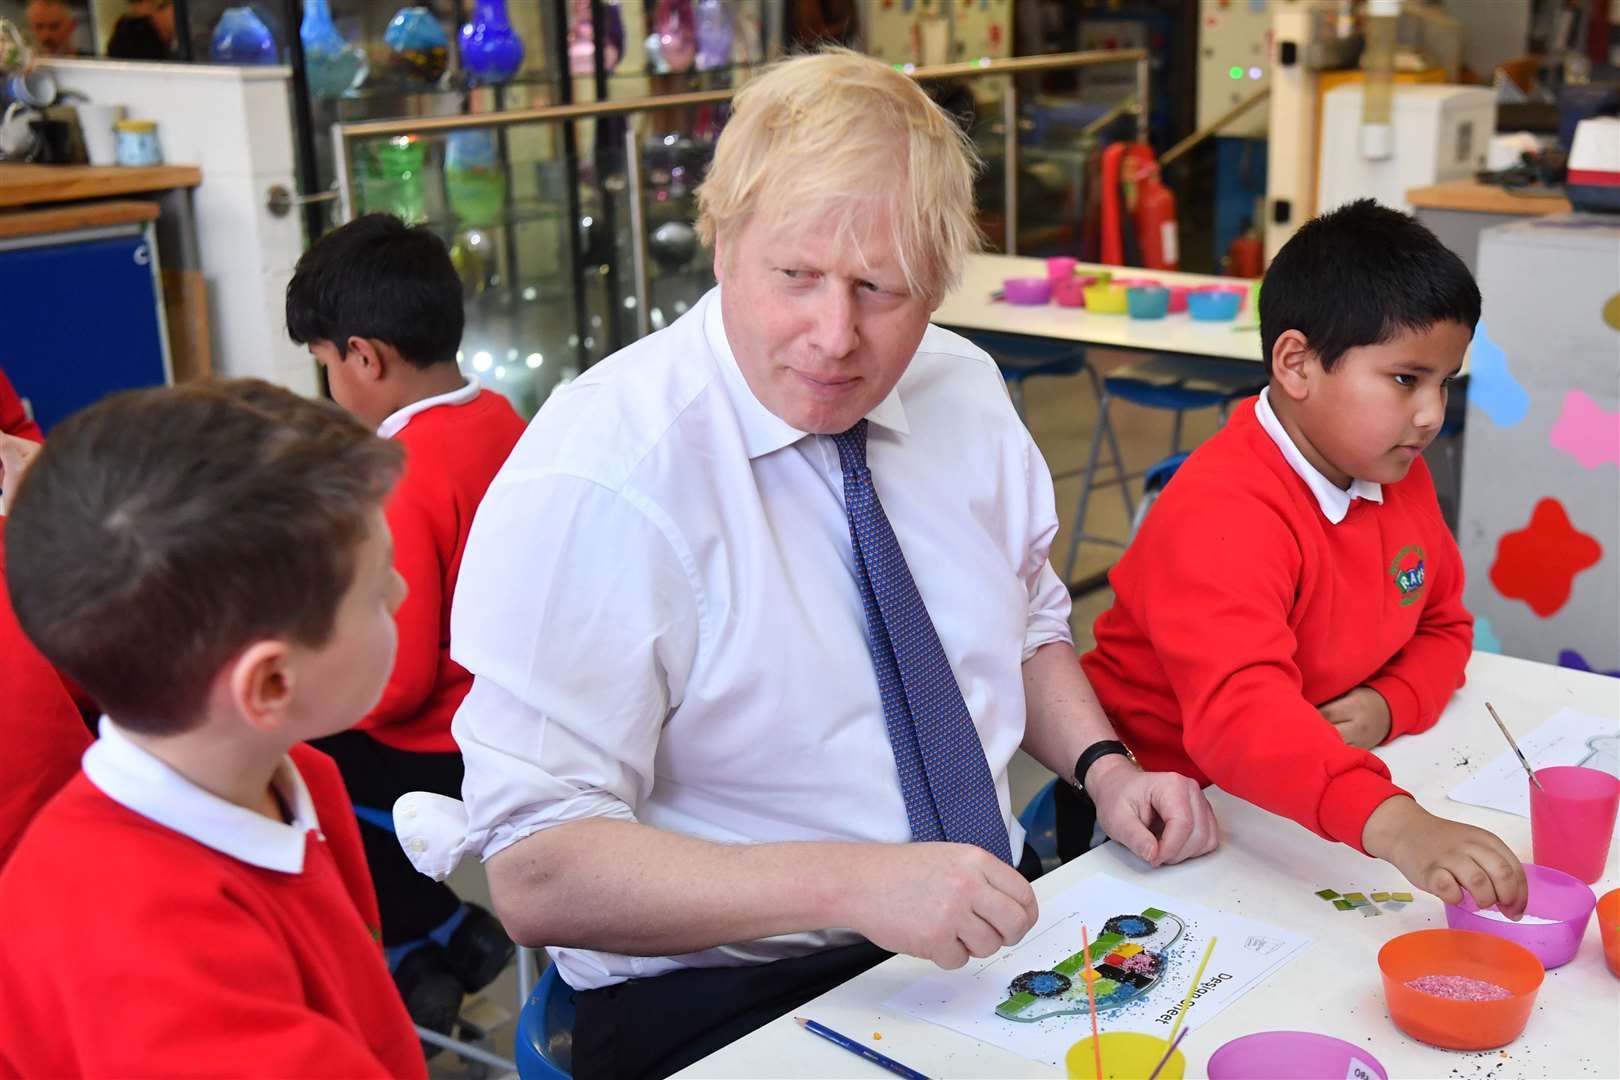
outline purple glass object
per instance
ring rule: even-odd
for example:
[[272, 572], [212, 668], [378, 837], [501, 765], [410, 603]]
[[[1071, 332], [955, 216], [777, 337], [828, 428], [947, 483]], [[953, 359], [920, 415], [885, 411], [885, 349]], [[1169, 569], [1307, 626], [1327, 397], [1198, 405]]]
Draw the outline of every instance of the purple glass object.
[[1051, 298], [1052, 284], [1049, 278], [1006, 278], [1003, 283], [1003, 296], [1008, 303], [1018, 305], [1035, 306], [1047, 304]]
[[658, 0], [653, 23], [654, 34], [658, 41], [658, 53], [664, 72], [685, 73], [691, 69], [696, 55], [696, 33], [694, 13], [691, 0]]
[[1525, 915], [1556, 921], [1545, 923], [1508, 922], [1482, 915], [1471, 897], [1465, 891], [1462, 903], [1445, 907], [1448, 926], [1454, 929], [1485, 932], [1523, 946], [1540, 958], [1545, 969], [1550, 970], [1569, 962], [1577, 952], [1596, 902], [1594, 891], [1574, 876], [1553, 868], [1526, 863], [1524, 867], [1529, 888], [1529, 899]]
[[1208, 1059], [1207, 1070], [1210, 1080], [1292, 1080], [1299, 1077], [1365, 1077], [1369, 1080], [1388, 1080], [1388, 1074], [1379, 1062], [1364, 1048], [1334, 1037], [1299, 1031], [1274, 1031], [1256, 1033], [1229, 1041], [1217, 1049]]
[[696, 15], [697, 28], [696, 32], [697, 46], [696, 63], [698, 70], [714, 70], [727, 66], [730, 60], [734, 36], [733, 18], [722, 0], [699, 0]]
[[475, 82], [483, 84], [495, 84], [507, 81], [521, 68], [524, 57], [523, 43], [511, 26], [504, 0], [477, 0], [472, 17], [460, 30], [460, 41], [463, 64]]

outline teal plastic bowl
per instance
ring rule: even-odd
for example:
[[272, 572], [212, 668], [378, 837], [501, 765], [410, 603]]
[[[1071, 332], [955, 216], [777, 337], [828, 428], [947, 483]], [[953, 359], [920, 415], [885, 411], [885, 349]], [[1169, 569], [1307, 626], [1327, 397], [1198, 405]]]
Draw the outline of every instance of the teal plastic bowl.
[[1168, 311], [1170, 299], [1170, 290], [1161, 286], [1135, 286], [1127, 290], [1127, 310], [1131, 318], [1141, 320], [1155, 320], [1164, 318]]
[[1192, 292], [1187, 298], [1189, 315], [1194, 319], [1201, 321], [1230, 321], [1237, 315], [1243, 298], [1243, 294], [1227, 291]]

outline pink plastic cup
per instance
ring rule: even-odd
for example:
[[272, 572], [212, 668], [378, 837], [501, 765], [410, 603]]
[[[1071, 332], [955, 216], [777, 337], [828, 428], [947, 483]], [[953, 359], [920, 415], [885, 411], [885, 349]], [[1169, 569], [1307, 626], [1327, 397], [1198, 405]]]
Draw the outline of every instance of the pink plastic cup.
[[1084, 288], [1092, 282], [1091, 278], [1072, 275], [1068, 277], [1052, 279], [1051, 295], [1053, 300], [1060, 306], [1074, 308], [1084, 307]]
[[1229, 1041], [1217, 1049], [1207, 1061], [1207, 1074], [1210, 1080], [1293, 1080], [1300, 1077], [1344, 1077], [1348, 1080], [1388, 1080], [1388, 1074], [1378, 1061], [1362, 1047], [1334, 1037], [1299, 1031], [1275, 1031], [1256, 1033]]
[[1550, 970], [1569, 962], [1578, 950], [1596, 903], [1592, 889], [1568, 873], [1545, 866], [1525, 864], [1529, 893], [1525, 915], [1554, 921], [1549, 923], [1513, 922], [1501, 921], [1480, 913], [1472, 897], [1465, 892], [1463, 901], [1457, 905], [1446, 905], [1447, 924], [1453, 929], [1485, 932], [1522, 945], [1536, 955], [1545, 969]]
[[1604, 870], [1620, 804], [1620, 779], [1603, 771], [1577, 766], [1555, 766], [1538, 769], [1535, 774], [1541, 785], [1529, 784], [1534, 863], [1564, 871], [1590, 885], [1597, 880]]
[[1168, 310], [1170, 314], [1183, 313], [1188, 310], [1188, 303], [1187, 298], [1190, 288], [1186, 286], [1173, 285], [1168, 287], [1170, 294]]
[[1078, 263], [1074, 257], [1059, 256], [1046, 258], [1047, 277], [1054, 282], [1061, 279], [1073, 277]]

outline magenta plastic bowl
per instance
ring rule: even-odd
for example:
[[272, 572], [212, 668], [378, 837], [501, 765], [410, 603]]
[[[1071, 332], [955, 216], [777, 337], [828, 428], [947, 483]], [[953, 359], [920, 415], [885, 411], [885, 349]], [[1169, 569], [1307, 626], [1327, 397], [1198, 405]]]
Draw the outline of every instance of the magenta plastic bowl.
[[1094, 282], [1092, 277], [1071, 276], [1064, 278], [1059, 278], [1052, 281], [1051, 297], [1058, 305], [1073, 308], [1084, 308], [1084, 288]]
[[1465, 892], [1461, 905], [1446, 905], [1447, 924], [1453, 929], [1479, 931], [1503, 938], [1525, 947], [1535, 954], [1547, 971], [1562, 965], [1575, 957], [1596, 903], [1596, 896], [1590, 887], [1570, 874], [1552, 868], [1526, 863], [1524, 867], [1529, 887], [1529, 899], [1525, 914], [1555, 921], [1535, 924], [1501, 921], [1481, 915], [1471, 896]]
[[1229, 1041], [1217, 1049], [1207, 1061], [1207, 1074], [1210, 1080], [1294, 1080], [1301, 1077], [1364, 1077], [1368, 1080], [1388, 1080], [1388, 1074], [1379, 1062], [1363, 1048], [1334, 1037], [1299, 1031], [1275, 1031], [1256, 1033]]
[[1188, 308], [1187, 297], [1191, 287], [1173, 285], [1168, 287], [1170, 295], [1169, 299], [1168, 312], [1172, 314], [1186, 312]]
[[1017, 305], [1044, 305], [1050, 300], [1052, 288], [1050, 279], [1044, 278], [1006, 278], [1003, 283], [1003, 294], [1006, 302]]

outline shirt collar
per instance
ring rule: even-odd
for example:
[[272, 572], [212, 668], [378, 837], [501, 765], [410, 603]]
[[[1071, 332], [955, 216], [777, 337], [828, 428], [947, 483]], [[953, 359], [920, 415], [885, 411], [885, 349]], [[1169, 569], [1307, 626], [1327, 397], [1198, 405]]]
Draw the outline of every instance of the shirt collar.
[[[706, 309], [703, 313], [702, 329], [706, 342], [717, 361], [726, 391], [741, 424], [746, 450], [751, 460], [791, 445], [807, 435], [770, 411], [756, 397], [743, 376], [724, 332], [720, 290], [717, 286], [705, 297]], [[865, 416], [870, 422], [901, 434], [910, 433], [907, 417], [897, 386]]]
[[453, 391], [412, 402], [389, 416], [378, 426], [377, 435], [383, 438], [391, 438], [404, 428], [415, 415], [441, 405], [460, 405], [472, 402], [480, 394], [481, 386], [476, 375], [468, 375], [464, 386]]
[[1262, 390], [1255, 407], [1256, 416], [1261, 426], [1276, 445], [1291, 468], [1307, 484], [1325, 517], [1335, 526], [1345, 518], [1354, 499], [1359, 498], [1382, 504], [1383, 500], [1381, 484], [1355, 478], [1348, 489], [1339, 488], [1306, 459], [1282, 425], [1270, 404], [1269, 387]]
[[295, 816], [291, 825], [277, 822], [204, 790], [127, 737], [109, 717], [101, 718], [98, 739], [85, 752], [81, 765], [88, 779], [109, 798], [140, 815], [230, 857], [264, 869], [297, 875], [303, 871], [307, 832], [320, 829], [310, 792], [289, 756], [281, 760], [271, 782]]

